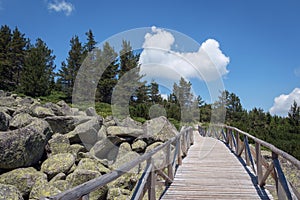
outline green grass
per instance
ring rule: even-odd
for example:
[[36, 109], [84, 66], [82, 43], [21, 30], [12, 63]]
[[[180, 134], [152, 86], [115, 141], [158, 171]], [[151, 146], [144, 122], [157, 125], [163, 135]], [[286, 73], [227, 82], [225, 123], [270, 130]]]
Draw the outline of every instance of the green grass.
[[95, 105], [95, 107], [97, 114], [105, 118], [106, 117], [112, 115], [112, 112], [111, 105], [106, 103], [96, 102]]
[[52, 91], [50, 95], [49, 96], [45, 96], [39, 97], [37, 98], [40, 99], [42, 104], [49, 102], [56, 103], [62, 100], [65, 100], [66, 99], [66, 95], [62, 92], [58, 91]]

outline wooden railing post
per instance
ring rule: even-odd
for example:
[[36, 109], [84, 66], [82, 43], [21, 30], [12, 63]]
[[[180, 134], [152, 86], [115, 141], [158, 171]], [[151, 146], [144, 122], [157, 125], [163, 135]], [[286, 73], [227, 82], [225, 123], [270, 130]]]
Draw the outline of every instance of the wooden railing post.
[[181, 136], [179, 136], [177, 141], [178, 155], [177, 154], [178, 158], [177, 156], [178, 164], [178, 165], [182, 165], [182, 153], [181, 140]]
[[174, 180], [173, 169], [171, 157], [171, 144], [169, 144], [166, 148], [166, 160], [167, 164], [168, 176], [172, 181]]
[[155, 188], [156, 176], [154, 168], [153, 161], [152, 157], [147, 160], [147, 161], [152, 167], [151, 172], [150, 170], [150, 174], [148, 178], [148, 199], [151, 200], [155, 200], [156, 198]]
[[236, 155], [238, 155], [239, 156], [240, 151], [239, 153], [240, 145], [239, 132], [236, 132], [236, 143], [237, 141]]
[[258, 183], [260, 186], [262, 179], [262, 172], [263, 174], [262, 167], [262, 161], [261, 150], [261, 146], [260, 144], [256, 142], [255, 145], [256, 157], [256, 161], [257, 175], [256, 173], [257, 177]]
[[278, 158], [278, 154], [272, 152], [272, 157], [274, 166], [275, 176], [277, 178], [275, 178], [277, 194], [279, 200], [288, 198], [286, 199], [292, 200], [293, 198], [286, 179], [284, 174], [281, 168]]

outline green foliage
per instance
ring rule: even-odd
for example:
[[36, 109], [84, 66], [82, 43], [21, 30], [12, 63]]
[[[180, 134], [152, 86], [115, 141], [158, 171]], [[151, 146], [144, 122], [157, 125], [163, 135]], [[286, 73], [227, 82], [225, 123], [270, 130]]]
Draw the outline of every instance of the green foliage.
[[106, 103], [96, 102], [95, 105], [96, 112], [99, 113], [97, 114], [103, 117], [111, 116], [112, 114], [112, 112], [111, 105]]
[[81, 65], [84, 58], [85, 53], [84, 48], [79, 40], [79, 36], [75, 36], [70, 40], [70, 44], [71, 48], [68, 54], [67, 63], [63, 62], [58, 74], [59, 78], [58, 81], [60, 84], [63, 92], [64, 91], [67, 95], [67, 99], [70, 103], [71, 100], [73, 88], [75, 81], [77, 73]]
[[52, 55], [53, 51], [49, 49], [45, 43], [41, 39], [37, 39], [37, 40], [34, 46], [31, 46], [27, 52], [25, 59], [24, 67], [22, 72], [22, 76], [20, 82], [20, 86], [19, 90], [25, 94], [34, 97], [50, 95], [53, 85], [54, 75], [53, 71], [55, 67], [54, 62], [55, 57], [56, 56]]
[[53, 90], [50, 95], [37, 97], [41, 100], [41, 103], [45, 103], [49, 102], [56, 103], [62, 100], [65, 100], [67, 98], [66, 94], [61, 91], [55, 91]]
[[16, 90], [19, 85], [20, 78], [24, 65], [25, 60], [26, 48], [29, 42], [20, 31], [16, 27], [12, 33], [11, 30], [7, 25], [3, 25], [5, 26], [1, 26], [0, 33], [0, 78], [1, 76], [0, 83], [0, 89], [10, 91]]

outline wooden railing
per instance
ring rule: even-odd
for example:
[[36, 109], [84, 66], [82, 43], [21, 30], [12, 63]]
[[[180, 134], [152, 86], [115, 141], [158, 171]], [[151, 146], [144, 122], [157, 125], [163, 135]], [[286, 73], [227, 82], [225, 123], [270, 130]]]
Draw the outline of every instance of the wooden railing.
[[[256, 175], [258, 185], [261, 187], [265, 186], [267, 178], [271, 175], [274, 180], [276, 185], [276, 192], [279, 199], [300, 199], [300, 194], [290, 181], [288, 181], [281, 167], [280, 160], [277, 158], [280, 156], [288, 161], [293, 165], [300, 171], [300, 161], [295, 158], [287, 153], [277, 148], [273, 145], [257, 138], [249, 134], [234, 127], [229, 126], [225, 125], [212, 125], [208, 128], [204, 128], [199, 126], [199, 133], [204, 136], [208, 136], [215, 137], [219, 139], [224, 141], [228, 146], [237, 156], [241, 158], [244, 151], [244, 160], [247, 165], [252, 167], [253, 171]], [[262, 146], [270, 150], [272, 154], [272, 162], [269, 164], [266, 159], [262, 156], [261, 151]], [[255, 143], [255, 148], [249, 145], [249, 138]]]
[[[148, 191], [148, 199], [152, 200], [156, 199], [156, 195], [155, 186], [161, 183], [157, 181], [157, 175], [163, 178], [164, 182], [163, 184], [167, 186], [173, 182], [174, 177], [176, 170], [176, 166], [182, 164], [182, 158], [186, 155], [189, 148], [193, 143], [193, 129], [190, 127], [183, 127], [179, 134], [149, 152], [142, 155], [136, 158], [130, 162], [125, 164], [118, 169], [82, 184], [64, 192], [51, 197], [41, 198], [44, 200], [72, 200], [76, 199], [89, 200], [89, 193], [115, 180], [124, 174], [129, 172], [130, 170], [146, 161], [147, 163], [144, 171], [141, 177], [138, 181], [134, 191], [132, 195], [131, 199], [138, 200], [142, 199]], [[165, 164], [163, 168], [158, 168], [155, 164], [155, 160], [154, 156], [161, 151], [165, 151]], [[176, 146], [174, 151], [172, 154], [172, 146]], [[167, 174], [163, 171], [167, 168]]]

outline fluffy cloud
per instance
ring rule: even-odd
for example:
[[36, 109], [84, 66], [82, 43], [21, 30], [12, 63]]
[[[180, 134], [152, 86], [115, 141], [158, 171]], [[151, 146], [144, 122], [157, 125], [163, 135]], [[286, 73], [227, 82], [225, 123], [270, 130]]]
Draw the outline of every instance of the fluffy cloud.
[[287, 116], [289, 110], [294, 101], [296, 101], [299, 106], [300, 104], [300, 88], [295, 88], [290, 94], [286, 94], [288, 95], [283, 94], [279, 96], [274, 99], [274, 103], [273, 107], [270, 108], [269, 112], [274, 115], [285, 116]]
[[152, 26], [152, 33], [147, 33], [145, 36], [145, 40], [143, 46], [144, 50], [142, 52], [140, 57], [141, 69], [141, 73], [146, 74], [146, 77], [151, 77], [152, 79], [169, 82], [170, 80], [175, 81], [182, 77], [187, 79], [192, 78], [198, 78], [207, 82], [215, 80], [220, 78], [228, 73], [227, 66], [229, 63], [229, 58], [224, 55], [220, 49], [219, 43], [213, 39], [209, 39], [202, 43], [198, 51], [192, 52], [180, 52], [172, 50], [175, 40], [174, 36], [169, 32]]
[[63, 12], [68, 16], [72, 13], [75, 8], [72, 4], [63, 0], [62, 1], [56, 0], [53, 2], [48, 3], [48, 9], [51, 10], [55, 11], [56, 12]]

